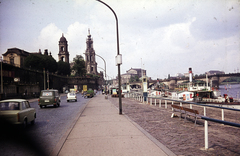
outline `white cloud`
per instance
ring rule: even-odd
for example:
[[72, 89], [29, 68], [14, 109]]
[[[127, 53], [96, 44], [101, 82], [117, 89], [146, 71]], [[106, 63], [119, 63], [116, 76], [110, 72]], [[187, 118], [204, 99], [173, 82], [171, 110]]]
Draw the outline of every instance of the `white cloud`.
[[51, 52], [52, 56], [58, 61], [58, 42], [62, 34], [62, 31], [53, 23], [51, 23], [49, 24], [41, 30], [41, 31], [35, 42], [35, 49], [41, 49], [42, 52], [44, 52], [44, 49], [48, 49], [48, 52]]
[[[119, 32], [120, 52], [123, 57], [123, 63], [121, 67], [121, 72], [124, 73], [132, 67], [137, 68], [141, 68], [141, 59], [147, 71], [148, 76], [164, 78], [169, 74], [174, 75], [177, 73], [182, 73], [187, 72], [189, 67], [192, 67], [194, 72], [200, 74], [212, 69], [224, 70], [229, 73], [235, 68], [239, 68], [239, 48], [240, 16], [239, 12], [240, 8], [239, 3], [235, 0], [230, 1], [226, 0], [216, 1], [212, 0], [206, 1], [194, 1], [188, 0], [184, 1], [154, 0], [124, 0], [118, 1], [104, 0], [108, 5], [112, 7], [118, 16], [119, 26]], [[9, 20], [1, 20], [2, 23], [0, 31], [1, 37], [0, 44], [1, 53], [5, 52], [7, 48], [17, 47], [31, 52], [35, 52], [39, 49], [47, 49], [52, 52], [53, 57], [58, 61], [58, 43], [63, 32], [68, 42], [68, 48], [70, 55], [70, 62], [77, 55], [82, 55], [86, 49], [86, 40], [88, 33], [88, 28], [90, 28], [95, 52], [106, 60], [107, 64], [107, 74], [115, 77], [117, 74], [117, 68], [115, 65], [115, 57], [117, 53], [116, 34], [116, 28], [114, 15], [106, 6], [94, 0], [75, 0], [73, 1], [58, 1], [58, 3], [41, 1], [36, 1], [35, 6], [26, 1], [27, 5], [21, 5], [17, 10], [30, 10], [34, 13], [31, 17], [27, 14], [21, 13], [21, 19], [14, 18], [14, 23]], [[2, 19], [11, 19], [18, 11], [13, 12], [11, 10], [5, 9], [7, 13]], [[103, 61], [96, 56], [97, 62], [99, 67], [104, 67]], [[32, 29], [22, 29], [21, 25], [28, 26]], [[44, 10], [50, 10], [50, 12], [46, 11], [42, 12]]]

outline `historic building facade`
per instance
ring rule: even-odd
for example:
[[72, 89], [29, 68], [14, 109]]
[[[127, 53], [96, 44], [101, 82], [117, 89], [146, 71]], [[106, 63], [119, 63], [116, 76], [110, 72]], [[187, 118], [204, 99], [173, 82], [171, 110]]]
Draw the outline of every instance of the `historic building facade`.
[[6, 53], [2, 54], [3, 56], [3, 62], [13, 65], [17, 67], [23, 67], [25, 58], [30, 55], [30, 53], [20, 49], [16, 48], [12, 48], [8, 49]]
[[85, 66], [87, 74], [92, 74], [96, 75], [98, 74], [97, 69], [97, 64], [95, 60], [95, 51], [93, 47], [93, 41], [90, 34], [90, 29], [89, 31], [88, 38], [86, 40], [86, 44], [87, 48], [86, 46], [85, 57]]
[[59, 58], [59, 62], [61, 59], [61, 61], [69, 63], [69, 56], [68, 47], [68, 43], [66, 39], [62, 33], [62, 36], [59, 41], [59, 52], [58, 56]]
[[[9, 64], [13, 65], [17, 67], [22, 67], [24, 66], [24, 62], [27, 56], [31, 55], [32, 54], [42, 54], [41, 49], [39, 49], [39, 52], [28, 52], [24, 50], [17, 48], [9, 48], [3, 55], [2, 53], [3, 57], [3, 62]], [[48, 49], [45, 49], [44, 54], [45, 55], [46, 55], [52, 56], [50, 51], [50, 55], [48, 53]]]

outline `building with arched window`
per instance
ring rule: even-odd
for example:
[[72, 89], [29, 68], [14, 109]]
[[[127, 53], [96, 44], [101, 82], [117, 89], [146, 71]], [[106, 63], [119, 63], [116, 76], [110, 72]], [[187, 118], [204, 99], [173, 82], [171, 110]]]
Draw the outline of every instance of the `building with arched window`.
[[93, 74], [97, 75], [98, 74], [97, 69], [97, 64], [95, 60], [95, 50], [93, 48], [93, 41], [90, 34], [90, 30], [89, 29], [88, 39], [87, 37], [86, 43], [87, 49], [86, 47], [85, 56], [85, 65], [87, 73], [88, 74]]
[[59, 61], [61, 61], [69, 63], [69, 58], [68, 45], [67, 41], [63, 34], [62, 35], [61, 39], [60, 37], [59, 46], [59, 52], [58, 57], [59, 55]]

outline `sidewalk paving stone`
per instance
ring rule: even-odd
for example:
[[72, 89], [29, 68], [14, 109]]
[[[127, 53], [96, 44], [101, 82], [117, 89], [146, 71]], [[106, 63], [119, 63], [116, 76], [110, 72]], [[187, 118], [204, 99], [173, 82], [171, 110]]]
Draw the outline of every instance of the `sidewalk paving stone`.
[[131, 122], [129, 120], [126, 116], [118, 114], [118, 111], [114, 105], [110, 101], [105, 99], [103, 95], [98, 95], [91, 99], [70, 133], [67, 138], [58, 156], [73, 155], [89, 155], [93, 156], [98, 155], [102, 156], [111, 155], [131, 156], [134, 155], [146, 156], [151, 155], [162, 156], [167, 155], [158, 145], [151, 140]]

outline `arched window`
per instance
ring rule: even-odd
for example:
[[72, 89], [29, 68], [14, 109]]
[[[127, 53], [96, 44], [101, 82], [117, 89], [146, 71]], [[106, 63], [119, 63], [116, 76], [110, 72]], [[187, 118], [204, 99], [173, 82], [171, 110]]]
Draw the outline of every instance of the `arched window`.
[[61, 51], [64, 51], [64, 46], [61, 46]]

